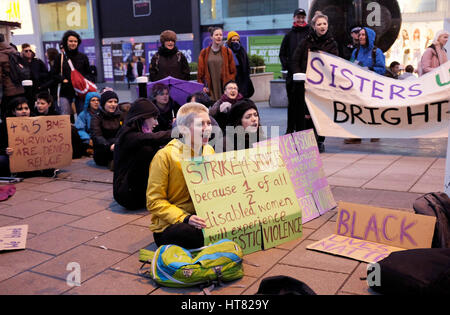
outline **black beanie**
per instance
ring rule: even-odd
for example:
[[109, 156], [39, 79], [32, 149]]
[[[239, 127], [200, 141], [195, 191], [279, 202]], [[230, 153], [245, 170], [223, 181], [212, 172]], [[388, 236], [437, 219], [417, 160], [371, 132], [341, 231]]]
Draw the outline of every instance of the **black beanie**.
[[114, 98], [118, 100], [116, 101], [119, 101], [119, 97], [118, 96], [115, 92], [111, 91], [106, 91], [102, 94], [101, 95], [100, 104], [103, 109], [104, 107], [104, 106], [108, 100], [112, 99]]
[[237, 102], [233, 105], [232, 106], [229, 112], [228, 120], [229, 124], [235, 127], [241, 125], [241, 122], [242, 118], [246, 111], [250, 109], [254, 109], [258, 112], [258, 116], [259, 114], [257, 107], [254, 102], [249, 99], [244, 99]]

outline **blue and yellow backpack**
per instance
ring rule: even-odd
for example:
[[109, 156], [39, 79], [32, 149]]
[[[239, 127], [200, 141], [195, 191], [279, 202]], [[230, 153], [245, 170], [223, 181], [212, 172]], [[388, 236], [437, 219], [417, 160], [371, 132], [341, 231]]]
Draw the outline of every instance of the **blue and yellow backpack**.
[[161, 286], [181, 288], [179, 287], [186, 287], [199, 286], [235, 280], [242, 278], [244, 274], [242, 265], [243, 257], [243, 252], [239, 245], [232, 241], [227, 239], [222, 240], [196, 250], [188, 250], [176, 245], [161, 245], [155, 252], [144, 249], [140, 249], [139, 260], [144, 263], [141, 268], [142, 271], [146, 264], [151, 264], [150, 269], [142, 274], [148, 276]]

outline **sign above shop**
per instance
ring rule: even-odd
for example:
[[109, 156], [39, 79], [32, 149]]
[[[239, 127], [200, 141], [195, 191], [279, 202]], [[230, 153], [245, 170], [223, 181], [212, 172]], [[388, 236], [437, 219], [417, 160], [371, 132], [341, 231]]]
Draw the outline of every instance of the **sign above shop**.
[[150, 16], [151, 14], [151, 0], [133, 0], [133, 11], [134, 17], [141, 17]]

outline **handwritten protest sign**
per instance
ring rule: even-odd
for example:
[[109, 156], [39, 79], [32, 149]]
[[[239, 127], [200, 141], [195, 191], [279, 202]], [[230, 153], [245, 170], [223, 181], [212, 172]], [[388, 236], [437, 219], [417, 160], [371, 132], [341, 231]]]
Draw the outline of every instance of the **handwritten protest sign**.
[[302, 236], [302, 227], [301, 210], [299, 206], [283, 160], [279, 156], [278, 150], [272, 150], [267, 146], [268, 150], [252, 149], [222, 153], [203, 157], [203, 161], [182, 161], [182, 170], [198, 215], [206, 220], [207, 227], [203, 230], [206, 244], [225, 238], [233, 240], [242, 247], [244, 254], [248, 254], [263, 249], [267, 249]]
[[303, 212], [302, 217], [302, 223], [306, 223], [336, 207], [336, 203], [334, 199], [323, 169], [323, 164], [321, 160], [315, 136], [313, 130], [307, 130], [270, 139], [256, 144], [256, 146], [273, 145], [278, 145], [280, 154], [285, 164], [295, 191], [298, 202]]
[[11, 172], [21, 172], [63, 167], [71, 164], [72, 160], [71, 125], [69, 115], [62, 115], [60, 116], [18, 117], [7, 118], [7, 126], [9, 147], [13, 148], [14, 152], [10, 157], [10, 166]]
[[391, 252], [409, 249], [422, 248], [430, 248], [431, 246], [436, 218], [429, 216], [419, 215], [407, 212], [351, 203], [340, 202], [338, 206], [339, 210], [337, 216], [337, 220], [335, 233], [326, 238], [307, 246], [307, 249], [315, 250], [351, 258], [369, 263], [376, 262], [388, 256]]
[[338, 57], [322, 52], [309, 52], [305, 86], [305, 99], [318, 133], [323, 136], [369, 138], [428, 138], [447, 137], [450, 103], [450, 61], [428, 73], [414, 80], [397, 80], [383, 76]]
[[26, 248], [26, 244], [28, 229], [28, 225], [20, 225], [18, 226], [14, 226], [0, 227], [0, 251], [9, 250], [13, 250], [24, 249]]

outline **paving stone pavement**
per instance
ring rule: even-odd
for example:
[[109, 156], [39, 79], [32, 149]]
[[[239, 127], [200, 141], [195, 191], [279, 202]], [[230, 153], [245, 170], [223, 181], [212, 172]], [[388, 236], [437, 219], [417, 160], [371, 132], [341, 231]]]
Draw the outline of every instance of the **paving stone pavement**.
[[[0, 226], [29, 224], [27, 249], [0, 253], [0, 295], [34, 294], [104, 295], [199, 295], [199, 288], [183, 289], [159, 288], [138, 273], [141, 264], [138, 260], [138, 251], [142, 248], [156, 249], [152, 234], [149, 229], [150, 215], [145, 209], [129, 212], [115, 202], [112, 195], [112, 171], [96, 166], [90, 158], [76, 160], [55, 179], [42, 177], [28, 178], [16, 185], [17, 191], [13, 197], [0, 204]], [[328, 152], [321, 155], [324, 166], [335, 200], [366, 204], [412, 212], [412, 202], [424, 193], [443, 190], [445, 167], [445, 157], [433, 157], [431, 153], [426, 156], [415, 156], [412, 149], [409, 155], [385, 154], [359, 151], [355, 152]], [[303, 225], [303, 237], [268, 250], [246, 255], [244, 266], [245, 277], [211, 291], [213, 295], [255, 295], [262, 278], [275, 275], [288, 275], [307, 283], [316, 293], [326, 295], [368, 295], [373, 294], [361, 278], [365, 276], [367, 265], [358, 261], [307, 250], [306, 246], [331, 234], [335, 226], [336, 209]], [[67, 265], [74, 262], [81, 266], [81, 286], [70, 287], [65, 281], [71, 270]], [[333, 148], [333, 138], [328, 145]]]

